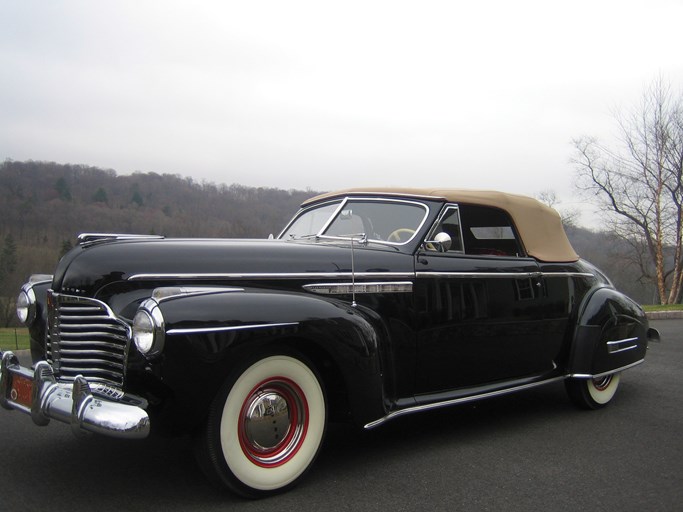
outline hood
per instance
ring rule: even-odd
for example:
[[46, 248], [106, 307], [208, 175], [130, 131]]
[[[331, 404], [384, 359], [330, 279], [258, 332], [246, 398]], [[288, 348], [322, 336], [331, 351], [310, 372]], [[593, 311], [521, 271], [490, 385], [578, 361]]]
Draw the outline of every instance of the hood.
[[[306, 273], [319, 280], [323, 274], [351, 273], [351, 250], [348, 244], [329, 244], [273, 240], [169, 239], [144, 239], [111, 241], [76, 247], [61, 260], [55, 273], [53, 284], [54, 290], [82, 295], [96, 296], [101, 289], [113, 283], [129, 281], [137, 282], [220, 281], [250, 281], [256, 279], [305, 278]], [[389, 247], [356, 247], [354, 251], [354, 272], [413, 272], [412, 257]]]

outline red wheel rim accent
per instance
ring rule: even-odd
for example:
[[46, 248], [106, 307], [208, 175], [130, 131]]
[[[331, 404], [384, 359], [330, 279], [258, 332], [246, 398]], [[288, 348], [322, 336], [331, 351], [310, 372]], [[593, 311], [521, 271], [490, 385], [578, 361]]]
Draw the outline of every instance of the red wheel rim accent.
[[612, 379], [612, 375], [607, 375], [609, 376], [601, 377], [603, 378], [592, 379], [593, 385], [597, 391], [604, 391], [608, 388], [610, 384]]
[[[270, 468], [281, 466], [293, 458], [305, 441], [309, 420], [309, 410], [305, 395], [299, 386], [293, 381], [285, 377], [272, 377], [261, 382], [250, 391], [243, 402], [238, 420], [238, 436], [241, 448], [245, 456], [253, 463], [261, 467]], [[263, 446], [256, 441], [251, 423], [255, 418], [254, 411], [259, 411], [262, 415], [256, 419], [261, 420], [269, 415], [271, 411], [263, 412], [264, 404], [273, 402], [286, 405], [286, 422], [280, 410], [280, 423], [285, 422], [287, 430], [284, 436], [270, 445]]]

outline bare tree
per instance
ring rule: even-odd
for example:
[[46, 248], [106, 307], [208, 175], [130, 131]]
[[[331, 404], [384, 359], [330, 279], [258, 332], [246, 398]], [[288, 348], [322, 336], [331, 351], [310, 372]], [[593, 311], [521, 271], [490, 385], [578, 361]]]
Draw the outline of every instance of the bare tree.
[[621, 146], [616, 149], [605, 147], [595, 139], [586, 137], [573, 141], [576, 151], [575, 164], [579, 174], [578, 187], [594, 195], [612, 223], [614, 231], [637, 249], [638, 263], [644, 278], [655, 282], [661, 304], [677, 303], [680, 299], [683, 280], [683, 189], [681, 181], [683, 174], [683, 94], [673, 94], [669, 85], [659, 78], [644, 92], [641, 103], [624, 115], [617, 115]]
[[558, 211], [562, 219], [562, 222], [565, 228], [572, 228], [577, 226], [580, 213], [577, 209], [560, 208], [561, 203], [555, 191], [551, 189], [544, 189], [536, 194], [535, 197], [540, 201], [550, 207]]

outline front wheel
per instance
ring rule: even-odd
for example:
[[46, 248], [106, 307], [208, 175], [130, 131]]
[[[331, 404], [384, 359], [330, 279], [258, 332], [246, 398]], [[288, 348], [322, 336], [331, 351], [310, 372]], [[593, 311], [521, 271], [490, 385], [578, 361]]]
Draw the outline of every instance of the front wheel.
[[324, 392], [317, 374], [303, 358], [279, 354], [260, 358], [235, 372], [228, 379], [211, 406], [204, 435], [199, 439], [197, 452], [199, 463], [211, 479], [246, 497], [258, 498], [284, 491], [296, 484], [312, 464], [321, 446], [325, 431], [327, 414]]
[[617, 391], [620, 380], [620, 373], [615, 373], [597, 378], [580, 379], [576, 378], [570, 378], [565, 381], [566, 390], [571, 400], [579, 407], [585, 409], [598, 409], [607, 405], [613, 398]]

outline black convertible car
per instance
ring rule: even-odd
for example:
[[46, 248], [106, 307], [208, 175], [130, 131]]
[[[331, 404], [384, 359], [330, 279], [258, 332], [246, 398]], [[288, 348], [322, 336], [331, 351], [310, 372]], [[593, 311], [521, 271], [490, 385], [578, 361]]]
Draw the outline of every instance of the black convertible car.
[[53, 275], [33, 275], [18, 297], [18, 316], [30, 328], [33, 368], [22, 367], [12, 352], [1, 354], [0, 406], [29, 414], [37, 425], [45, 425], [52, 419], [70, 424], [76, 433], [87, 431], [124, 438], [142, 438], [152, 431], [195, 434], [199, 464], [212, 480], [250, 498], [265, 496], [290, 488], [304, 475], [321, 447], [328, 421], [351, 421], [368, 430], [402, 415], [482, 399], [563, 380], [572, 401], [584, 408], [601, 408], [613, 399], [623, 371], [643, 362], [649, 340], [658, 337], [638, 305], [618, 291], [598, 269], [578, 257], [568, 241], [557, 213], [532, 198], [494, 192], [428, 189], [377, 189], [334, 192], [307, 201], [275, 240], [166, 239], [149, 235], [81, 234], [79, 245], [62, 259]]

